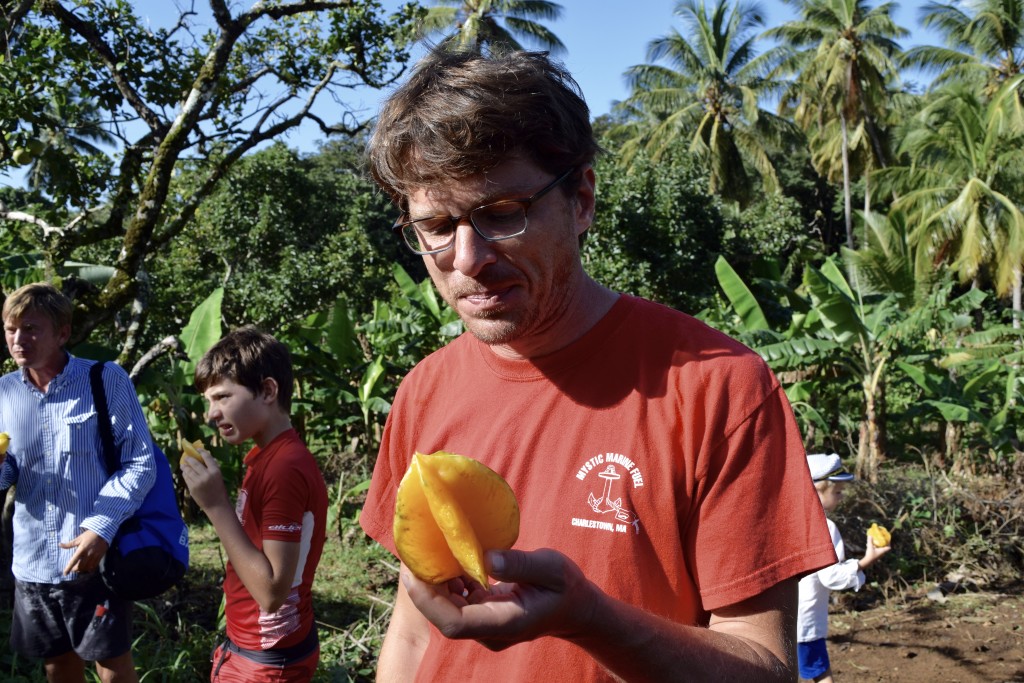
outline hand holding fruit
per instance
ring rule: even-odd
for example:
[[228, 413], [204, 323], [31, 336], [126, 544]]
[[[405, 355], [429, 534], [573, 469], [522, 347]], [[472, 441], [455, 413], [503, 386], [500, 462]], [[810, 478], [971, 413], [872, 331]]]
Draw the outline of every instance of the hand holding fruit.
[[886, 528], [873, 523], [866, 533], [867, 545], [864, 557], [858, 563], [861, 569], [866, 569], [891, 550], [891, 534]]
[[223, 478], [216, 461], [203, 446], [202, 441], [196, 441], [191, 444], [183, 440], [180, 444], [183, 454], [179, 462], [183, 478], [193, 499], [203, 511], [220, 504], [230, 504], [224, 484]]
[[867, 533], [874, 543], [876, 547], [880, 548], [889, 546], [891, 541], [891, 533], [883, 526], [881, 526], [876, 523], [872, 523], [871, 527], [868, 529]]
[[418, 578], [403, 564], [401, 572], [402, 584], [416, 608], [447, 637], [453, 639], [474, 639], [491, 650], [500, 651], [512, 645], [545, 636], [562, 636], [589, 632], [593, 628], [588, 621], [601, 612], [603, 593], [588, 581], [576, 564], [560, 552], [548, 548], [534, 551], [494, 550], [485, 553], [490, 575], [501, 581], [486, 591], [477, 584], [460, 577], [434, 586]]

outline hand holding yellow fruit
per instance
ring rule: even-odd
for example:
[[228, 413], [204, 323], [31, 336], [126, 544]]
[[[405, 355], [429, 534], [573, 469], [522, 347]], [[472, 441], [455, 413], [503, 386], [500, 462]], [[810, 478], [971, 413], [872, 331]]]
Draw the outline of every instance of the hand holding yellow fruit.
[[421, 580], [437, 584], [466, 574], [485, 587], [489, 586], [483, 555], [486, 550], [510, 548], [519, 535], [519, 508], [514, 493], [502, 476], [470, 457], [439, 451], [432, 454], [415, 453], [398, 489], [393, 527], [396, 548], [403, 563]]
[[183, 465], [185, 458], [190, 457], [196, 459], [199, 463], [205, 467], [205, 463], [201, 455], [198, 453], [197, 449], [201, 448], [205, 450], [205, 447], [202, 441], [198, 439], [191, 443], [186, 440], [179, 438], [179, 447], [183, 453], [181, 458], [179, 461], [179, 466]]
[[0, 432], [0, 456], [5, 456], [7, 452], [9, 446], [10, 440], [9, 434], [5, 432]]
[[875, 547], [880, 548], [887, 547], [891, 541], [891, 534], [885, 527], [880, 526], [876, 523], [873, 523], [867, 532], [874, 542]]

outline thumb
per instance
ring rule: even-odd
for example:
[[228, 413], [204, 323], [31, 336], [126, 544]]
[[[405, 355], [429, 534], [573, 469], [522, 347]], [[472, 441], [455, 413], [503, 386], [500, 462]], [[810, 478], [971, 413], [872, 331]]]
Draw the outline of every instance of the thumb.
[[69, 549], [78, 547], [80, 544], [79, 538], [75, 538], [70, 541], [60, 543], [59, 546], [64, 549]]
[[559, 583], [564, 571], [564, 566], [567, 560], [562, 554], [550, 549], [541, 549], [536, 551], [498, 550], [488, 551], [486, 557], [491, 575], [495, 578], [504, 581], [544, 585], [554, 583]]

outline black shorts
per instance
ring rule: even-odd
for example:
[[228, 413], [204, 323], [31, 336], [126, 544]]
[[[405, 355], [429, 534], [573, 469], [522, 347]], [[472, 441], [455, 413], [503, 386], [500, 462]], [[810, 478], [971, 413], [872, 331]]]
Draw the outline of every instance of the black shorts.
[[103, 661], [126, 654], [131, 648], [131, 620], [132, 602], [113, 597], [96, 574], [90, 574], [76, 580], [54, 584], [45, 584], [16, 581], [10, 643], [13, 650], [29, 658], [46, 659], [59, 656], [73, 650], [85, 661]]

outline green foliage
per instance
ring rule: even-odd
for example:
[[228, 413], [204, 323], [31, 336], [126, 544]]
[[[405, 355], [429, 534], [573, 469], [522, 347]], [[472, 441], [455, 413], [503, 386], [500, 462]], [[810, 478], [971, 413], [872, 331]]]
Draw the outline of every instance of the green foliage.
[[949, 264], [963, 282], [975, 281], [989, 283], [1001, 297], [1020, 287], [1020, 273], [1024, 250], [1024, 197], [1020, 189], [1024, 180], [1024, 118], [1019, 91], [1024, 85], [1024, 76], [1019, 76], [1005, 84], [992, 98], [981, 96], [974, 85], [958, 84], [936, 95], [909, 123], [901, 147], [904, 163], [875, 173], [880, 186], [897, 196], [892, 206], [906, 212], [911, 242], [932, 262], [938, 259]]
[[801, 215], [801, 208], [797, 199], [780, 194], [765, 194], [744, 209], [738, 216], [735, 227], [726, 233], [726, 250], [734, 263], [751, 264], [752, 273], [757, 263], [773, 262], [784, 265], [780, 276], [791, 282], [799, 282], [801, 265], [821, 256], [821, 246], [815, 242]]
[[428, 8], [417, 23], [416, 39], [427, 41], [440, 37], [441, 44], [460, 50], [500, 52], [525, 49], [522, 43], [532, 44], [556, 54], [565, 52], [565, 47], [559, 38], [538, 20], [556, 21], [562, 14], [562, 5], [544, 0], [433, 0], [433, 7]]
[[718, 202], [707, 197], [704, 190], [705, 180], [692, 158], [680, 151], [653, 163], [640, 153], [629, 172], [622, 172], [609, 157], [599, 160], [596, 169], [600, 187], [595, 219], [581, 251], [587, 271], [598, 281], [614, 289], [645, 297], [685, 311], [695, 312], [705, 307], [713, 295], [714, 259], [723, 250], [723, 234], [726, 224]]
[[[21, 224], [23, 237], [42, 255], [48, 277], [62, 277], [67, 260], [113, 266], [115, 273], [104, 286], [79, 290], [72, 343], [78, 343], [119, 315], [135, 317], [125, 328], [122, 363], [135, 362], [147, 321], [148, 273], [167, 266], [166, 257], [204, 203], [237, 161], [306, 121], [328, 132], [352, 138], [367, 126], [344, 105], [349, 90], [358, 86], [385, 87], [404, 70], [414, 6], [402, 6], [388, 17], [378, 0], [361, 0], [341, 5], [308, 1], [180, 10], [178, 23], [152, 28], [126, 0], [97, 0], [71, 7], [61, 2], [19, 3], [4, 13], [0, 65], [0, 169], [23, 163], [26, 152], [39, 158], [38, 190], [26, 203], [0, 207], [0, 214]], [[268, 249], [259, 254], [264, 263], [306, 271], [317, 268], [323, 254], [303, 248], [324, 235], [322, 226], [305, 242], [303, 229], [289, 242], [276, 234], [276, 222], [286, 217], [293, 228], [299, 195], [285, 195], [280, 205], [258, 193], [249, 196], [236, 188], [244, 215]], [[236, 307], [230, 290], [226, 299], [229, 312], [250, 306], [269, 321], [303, 298], [281, 295], [287, 284], [275, 270], [275, 285], [265, 298], [257, 285], [236, 272], [242, 302]], [[315, 274], [361, 275], [365, 267], [347, 270], [345, 260], [336, 258]], [[183, 316], [211, 287], [208, 282], [197, 291], [186, 291]], [[316, 307], [334, 299], [337, 280], [326, 277], [325, 295], [312, 300]], [[331, 100], [334, 120], [330, 125], [314, 108], [318, 100]], [[225, 275], [222, 262], [202, 264], [214, 277]], [[216, 245], [223, 249], [248, 246], [228, 239]], [[331, 246], [346, 257], [341, 236]], [[89, 258], [79, 250], [92, 250], [105, 258]], [[171, 290], [165, 277], [156, 291]], [[321, 205], [314, 203], [312, 217], [319, 217]], [[157, 338], [179, 325], [164, 326]], [[223, 210], [229, 226], [232, 213]]]
[[675, 31], [648, 44], [648, 59], [655, 63], [632, 66], [625, 74], [631, 88], [630, 97], [615, 108], [626, 116], [617, 134], [628, 138], [622, 147], [624, 160], [631, 165], [638, 150], [646, 151], [652, 160], [659, 161], [664, 152], [681, 143], [700, 160], [707, 173], [708, 192], [746, 205], [757, 192], [756, 177], [765, 192], [777, 192], [780, 184], [768, 150], [795, 130], [791, 123], [761, 108], [759, 101], [780, 85], [765, 77], [754, 59], [759, 38], [755, 31], [764, 25], [764, 16], [759, 5], [740, 0], [736, 2], [722, 1], [711, 5], [693, 0], [678, 0], [673, 12], [688, 29], [685, 35]]
[[715, 264], [715, 269], [718, 281], [740, 319], [745, 330], [752, 332], [769, 329], [769, 324], [759, 304], [750, 290], [727, 261], [720, 255]]
[[[242, 159], [196, 214], [195, 219], [185, 230], [186, 238], [171, 245], [171, 257], [155, 266], [155, 314], [164, 326], [168, 315], [182, 318], [189, 310], [181, 308], [218, 285], [225, 288], [223, 314], [231, 326], [250, 321], [272, 330], [329, 307], [340, 294], [361, 310], [388, 287], [390, 260], [397, 250], [397, 240], [370, 239], [373, 234], [386, 233], [391, 219], [390, 208], [355, 166], [354, 149], [345, 158], [335, 144], [306, 159], [280, 144]], [[180, 191], [186, 196], [193, 179], [182, 179]]]

